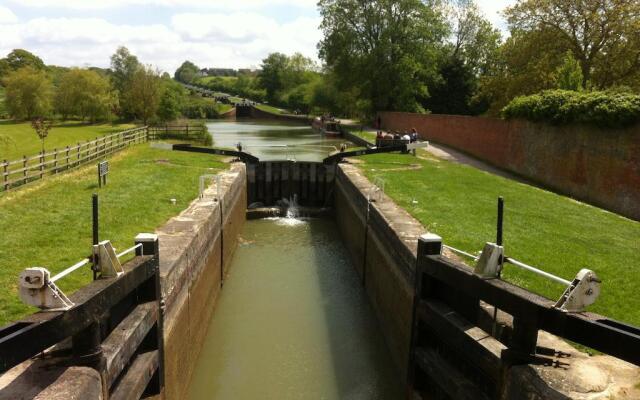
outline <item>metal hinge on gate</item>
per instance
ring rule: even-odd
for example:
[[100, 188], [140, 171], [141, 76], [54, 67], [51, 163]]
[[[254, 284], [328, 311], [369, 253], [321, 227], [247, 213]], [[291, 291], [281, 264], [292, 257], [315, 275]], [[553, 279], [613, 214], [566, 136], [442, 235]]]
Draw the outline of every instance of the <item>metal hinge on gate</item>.
[[99, 243], [93, 246], [93, 254], [94, 260], [98, 260], [95, 264], [95, 269], [99, 274], [99, 278], [114, 278], [123, 274], [124, 272], [123, 268], [113, 247], [110, 241], [106, 240]]
[[40, 309], [50, 311], [61, 311], [70, 309], [74, 304], [57, 286], [50, 278], [50, 273], [46, 268], [38, 267], [28, 268], [21, 273], [19, 279], [19, 294], [22, 301], [28, 305], [40, 308]]

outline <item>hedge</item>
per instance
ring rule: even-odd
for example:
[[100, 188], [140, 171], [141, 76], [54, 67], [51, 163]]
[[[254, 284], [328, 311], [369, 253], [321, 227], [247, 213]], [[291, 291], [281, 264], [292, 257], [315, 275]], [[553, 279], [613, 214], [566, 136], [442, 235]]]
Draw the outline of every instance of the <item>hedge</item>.
[[601, 91], [581, 92], [561, 90], [551, 90], [528, 96], [517, 97], [501, 111], [505, 119], [521, 118], [535, 122], [547, 122], [555, 125], [577, 123], [593, 124], [602, 127], [624, 127], [640, 122], [640, 95], [629, 93], [620, 93]]

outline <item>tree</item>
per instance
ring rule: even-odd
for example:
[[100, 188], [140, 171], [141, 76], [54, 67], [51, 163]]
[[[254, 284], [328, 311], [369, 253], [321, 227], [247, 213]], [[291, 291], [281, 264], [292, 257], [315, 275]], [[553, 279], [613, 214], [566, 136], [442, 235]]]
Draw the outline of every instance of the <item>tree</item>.
[[142, 119], [145, 125], [156, 115], [162, 94], [162, 84], [159, 71], [155, 70], [150, 66], [140, 66], [133, 75], [129, 84], [124, 93], [124, 97], [131, 111], [136, 118]]
[[557, 88], [565, 90], [579, 91], [583, 89], [583, 77], [580, 65], [575, 59], [570, 51], [568, 51], [565, 57], [564, 62], [557, 70], [556, 75]]
[[528, 33], [546, 33], [544, 37], [553, 37], [552, 45], [560, 49], [563, 54], [569, 49], [580, 65], [583, 77], [581, 86], [588, 87], [590, 82], [593, 87], [604, 88], [621, 84], [634, 84], [637, 88], [640, 74], [640, 3], [636, 0], [520, 0], [516, 5], [507, 9], [505, 13], [512, 32], [517, 31]]
[[82, 119], [87, 119], [91, 122], [108, 119], [111, 110], [115, 102], [115, 98], [110, 83], [107, 79], [96, 72], [91, 70], [73, 68], [62, 76], [55, 95], [55, 109], [65, 119], [70, 116], [76, 116]]
[[324, 36], [319, 45], [319, 54], [335, 77], [338, 88], [345, 92], [357, 90], [363, 100], [359, 105], [365, 113], [371, 114], [377, 110], [421, 111], [420, 100], [428, 96], [427, 79], [436, 74], [436, 59], [448, 30], [438, 0], [322, 0], [318, 3], [322, 20], [321, 26]]
[[438, 75], [434, 81], [429, 83], [430, 98], [423, 102], [424, 107], [435, 113], [472, 115], [485, 112], [488, 107], [485, 101], [478, 101], [483, 97], [479, 95], [480, 80], [483, 76], [490, 75], [496, 68], [501, 37], [500, 33], [482, 14], [478, 6], [474, 0], [455, 0], [447, 4], [446, 11], [451, 29], [451, 36], [439, 63]]
[[179, 115], [186, 102], [186, 91], [180, 84], [168, 78], [163, 78], [163, 92], [159, 104], [157, 113], [159, 118], [163, 121], [171, 121], [176, 119]]
[[5, 78], [4, 83], [6, 89], [5, 98], [5, 103], [9, 113], [14, 119], [31, 119], [35, 117], [42, 117], [48, 115], [51, 110], [52, 85], [50, 80], [47, 76], [44, 71], [40, 71], [28, 66], [11, 73]]
[[116, 90], [119, 96], [120, 112], [121, 116], [126, 117], [134, 117], [134, 112], [131, 105], [127, 101], [128, 98], [125, 93], [130, 85], [134, 75], [141, 66], [136, 56], [130, 53], [126, 47], [122, 46], [111, 56], [111, 77], [113, 86]]
[[20, 49], [14, 49], [4, 58], [0, 60], [0, 77], [17, 70], [26, 67], [30, 67], [36, 70], [41, 70], [45, 69], [45, 64], [40, 58], [26, 50]]
[[43, 119], [39, 117], [34, 119], [31, 124], [32, 127], [41, 141], [42, 147], [42, 154], [46, 153], [45, 152], [45, 141], [53, 124], [52, 121]]
[[258, 76], [261, 87], [266, 90], [266, 96], [268, 101], [273, 103], [277, 102], [276, 94], [284, 88], [285, 76], [285, 71], [287, 68], [289, 60], [285, 54], [279, 53], [272, 53], [262, 61], [261, 70]]
[[489, 20], [485, 18], [475, 0], [454, 0], [447, 9], [451, 26], [453, 44], [449, 52], [450, 56], [461, 60], [470, 67], [471, 71], [477, 76], [488, 73], [494, 66], [497, 59], [501, 38], [500, 30], [494, 28]]
[[190, 61], [186, 61], [175, 71], [174, 78], [177, 80], [184, 83], [192, 83], [197, 76], [200, 71], [200, 68]]

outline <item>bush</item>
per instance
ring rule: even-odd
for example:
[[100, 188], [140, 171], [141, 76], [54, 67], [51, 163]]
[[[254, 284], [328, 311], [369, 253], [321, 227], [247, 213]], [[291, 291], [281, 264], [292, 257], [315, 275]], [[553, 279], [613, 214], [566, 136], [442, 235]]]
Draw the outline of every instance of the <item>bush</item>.
[[603, 127], [624, 127], [640, 122], [640, 95], [630, 93], [593, 91], [594, 92], [580, 92], [560, 90], [551, 90], [528, 96], [517, 97], [501, 111], [503, 116], [508, 119], [521, 118], [535, 122], [545, 122], [558, 125], [563, 124], [580, 123], [591, 124]]

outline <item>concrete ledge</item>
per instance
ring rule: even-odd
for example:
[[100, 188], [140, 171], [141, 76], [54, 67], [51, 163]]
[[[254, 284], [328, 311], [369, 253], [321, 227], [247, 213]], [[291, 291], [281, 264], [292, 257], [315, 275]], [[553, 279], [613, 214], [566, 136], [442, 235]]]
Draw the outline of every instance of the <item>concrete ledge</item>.
[[157, 231], [160, 244], [160, 266], [163, 298], [165, 302], [164, 328], [165, 346], [165, 399], [183, 399], [187, 397], [190, 379], [204, 341], [224, 275], [237, 245], [238, 237], [245, 220], [246, 198], [246, 179], [244, 164], [234, 164], [230, 170], [221, 173], [220, 198], [217, 198], [218, 189], [212, 186], [205, 191], [202, 198], [195, 201], [183, 212]]
[[0, 377], [0, 400], [83, 400], [87, 399], [96, 400], [103, 400], [101, 379], [100, 375], [95, 369], [84, 367], [56, 367], [42, 360], [23, 362]]
[[[409, 356], [414, 289], [414, 277], [418, 237], [427, 230], [417, 221], [385, 195], [379, 196], [367, 211], [367, 200], [374, 186], [357, 167], [342, 163], [338, 168], [335, 195], [335, 214], [342, 238], [360, 275], [399, 373], [405, 380]], [[533, 365], [514, 366], [506, 369], [501, 387], [497, 389], [503, 399], [552, 399], [640, 399], [640, 368], [611, 357], [602, 355], [591, 357], [578, 351], [559, 338], [540, 331], [538, 345], [569, 353], [569, 358], [559, 358], [557, 366]], [[459, 260], [446, 250], [445, 257]]]

